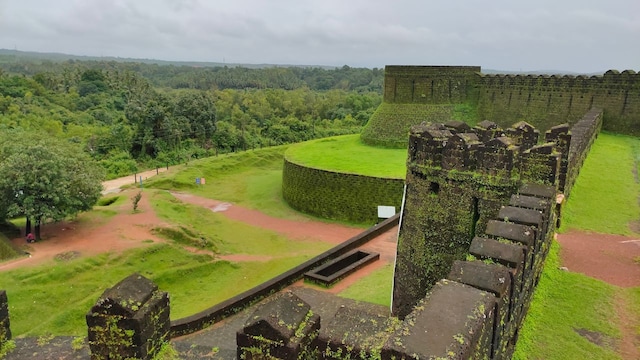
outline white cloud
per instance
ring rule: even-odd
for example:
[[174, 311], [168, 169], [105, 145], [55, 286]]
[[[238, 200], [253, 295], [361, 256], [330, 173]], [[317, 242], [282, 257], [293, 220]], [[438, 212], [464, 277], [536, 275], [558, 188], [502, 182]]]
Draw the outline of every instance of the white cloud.
[[640, 36], [640, 2], [636, 0], [611, 0], [606, 2], [593, 0], [517, 2], [505, 0], [432, 1], [408, 0], [391, 1], [337, 0], [312, 1], [308, 0], [239, 0], [226, 2], [199, 0], [62, 0], [58, 1], [32, 0], [12, 1], [0, 0], [0, 47], [37, 51], [54, 51], [85, 55], [105, 55], [183, 60], [221, 61], [223, 57], [229, 62], [316, 64], [380, 67], [386, 64], [472, 64], [501, 69], [556, 69], [589, 72], [617, 68], [640, 68], [640, 47], [632, 46]]

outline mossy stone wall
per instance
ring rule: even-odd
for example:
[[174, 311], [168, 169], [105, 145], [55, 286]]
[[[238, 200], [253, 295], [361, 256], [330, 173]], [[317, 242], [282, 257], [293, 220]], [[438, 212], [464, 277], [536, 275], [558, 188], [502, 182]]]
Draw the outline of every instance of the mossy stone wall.
[[491, 120], [503, 126], [519, 120], [527, 121], [543, 132], [555, 125], [566, 122], [572, 125], [578, 121], [592, 108], [597, 107], [604, 111], [603, 130], [636, 136], [640, 136], [640, 74], [628, 70], [621, 73], [611, 70], [600, 76], [574, 76], [492, 75], [478, 75], [476, 97], [477, 110], [479, 118]]
[[361, 136], [362, 141], [368, 145], [398, 148], [407, 147], [408, 132], [410, 127], [421, 122], [446, 122], [457, 116], [458, 108], [454, 105], [465, 103], [477, 98], [475, 87], [480, 70], [479, 66], [385, 66], [384, 97], [383, 102], [372, 116], [364, 129]]
[[474, 75], [482, 69], [478, 66], [385, 66], [384, 101], [388, 103], [440, 104], [449, 104], [462, 103], [469, 97], [469, 93], [472, 89], [471, 85], [475, 82]]
[[[601, 76], [513, 75], [488, 75], [480, 73], [480, 67], [404, 66], [386, 66], [385, 71], [384, 99], [378, 110], [371, 117], [362, 134], [362, 141], [370, 145], [393, 147], [406, 147], [409, 128], [422, 122], [446, 122], [452, 120], [474, 121], [490, 120], [504, 127], [518, 121], [527, 121], [543, 133], [555, 125], [567, 122], [572, 126], [593, 107], [603, 110], [603, 130], [640, 137], [640, 73], [630, 70], [619, 72], [611, 69]], [[462, 105], [473, 110], [472, 119], [455, 110]]]
[[362, 223], [366, 222], [373, 223], [377, 221], [377, 205], [395, 206], [398, 213], [401, 205], [404, 184], [404, 179], [383, 178], [336, 172], [308, 167], [297, 164], [285, 158], [283, 173], [283, 197], [290, 206], [299, 211], [319, 217]]
[[448, 274], [454, 261], [464, 259], [473, 237], [484, 232], [484, 226], [491, 219], [496, 217], [501, 205], [507, 203], [511, 195], [517, 188], [517, 181], [495, 177], [493, 183], [490, 176], [476, 176], [472, 172], [445, 171], [409, 163], [405, 204], [399, 237], [394, 279], [393, 312], [401, 317], [407, 315], [419, 300], [424, 297], [434, 284]]

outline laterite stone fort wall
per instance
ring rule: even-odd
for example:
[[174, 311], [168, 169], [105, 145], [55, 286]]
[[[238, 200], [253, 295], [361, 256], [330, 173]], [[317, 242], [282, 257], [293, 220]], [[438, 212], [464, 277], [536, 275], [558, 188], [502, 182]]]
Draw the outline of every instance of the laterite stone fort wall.
[[543, 76], [521, 75], [478, 75], [476, 103], [480, 119], [487, 119], [504, 126], [507, 119], [514, 119], [527, 121], [543, 131], [554, 125], [566, 122], [573, 126], [588, 111], [595, 107], [603, 110], [603, 130], [640, 137], [640, 74], [630, 70], [621, 72], [610, 70], [601, 76]]
[[[430, 66], [386, 66], [383, 102], [374, 114], [363, 131], [362, 138], [366, 144], [391, 147], [406, 147], [409, 128], [422, 122], [444, 122], [457, 119], [456, 105], [475, 109], [475, 121], [488, 120], [506, 128], [514, 121], [525, 121], [544, 132], [556, 124], [565, 123], [573, 125], [592, 108], [603, 109], [603, 130], [640, 137], [640, 74], [632, 70], [619, 71], [611, 70], [600, 76], [514, 75], [488, 75], [480, 73], [480, 67]], [[442, 118], [449, 115], [449, 119]]]
[[358, 222], [375, 222], [377, 218], [377, 205], [395, 206], [399, 213], [405, 179], [382, 178], [322, 170], [304, 166], [295, 163], [285, 157], [283, 172], [283, 198], [293, 208], [302, 212], [320, 217]]

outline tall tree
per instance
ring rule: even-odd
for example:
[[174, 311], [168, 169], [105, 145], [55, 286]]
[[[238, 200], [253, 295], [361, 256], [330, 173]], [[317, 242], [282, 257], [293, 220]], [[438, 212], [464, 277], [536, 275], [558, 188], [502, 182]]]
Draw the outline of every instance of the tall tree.
[[18, 146], [16, 144], [7, 146], [2, 149], [2, 155], [6, 156], [0, 163], [0, 214], [4, 217], [24, 216], [35, 223], [36, 240], [40, 238], [40, 225], [46, 220], [58, 221], [82, 211], [90, 210], [100, 196], [102, 188], [103, 170], [77, 146], [52, 139], [37, 138], [27, 135], [20, 138], [26, 140]]

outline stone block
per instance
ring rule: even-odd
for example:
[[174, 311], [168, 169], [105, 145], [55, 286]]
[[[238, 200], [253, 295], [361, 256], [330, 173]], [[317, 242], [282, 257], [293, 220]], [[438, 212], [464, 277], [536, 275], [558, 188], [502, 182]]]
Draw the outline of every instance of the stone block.
[[447, 280], [441, 280], [433, 288], [431, 293], [424, 298], [404, 320], [400, 327], [389, 338], [382, 349], [382, 359], [434, 359], [441, 358], [451, 359], [488, 358], [490, 346], [484, 342], [492, 335], [494, 314], [496, 300], [492, 294], [455, 282]]
[[400, 326], [400, 321], [396, 318], [384, 316], [346, 307], [341, 307], [330, 321], [323, 326], [316, 341], [316, 347], [320, 359], [374, 359], [380, 356], [382, 347], [396, 327]]
[[496, 262], [512, 268], [515, 268], [523, 264], [526, 249], [524, 246], [513, 243], [502, 243], [497, 240], [479, 237], [474, 237], [471, 243], [469, 251], [471, 254], [482, 259], [490, 259]]
[[267, 302], [259, 306], [249, 318], [242, 329], [236, 333], [238, 359], [298, 359], [305, 352], [310, 351], [311, 344], [315, 338], [320, 327], [320, 317], [312, 311], [309, 305], [291, 292], [284, 292], [273, 297]]
[[534, 228], [530, 226], [494, 220], [490, 220], [487, 225], [485, 233], [490, 236], [503, 238], [515, 241], [530, 247], [535, 245], [536, 232]]
[[472, 286], [478, 289], [490, 292], [496, 297], [496, 306], [493, 333], [491, 337], [491, 354], [490, 358], [500, 358], [499, 354], [504, 352], [503, 348], [507, 347], [509, 338], [508, 334], [509, 330], [508, 324], [510, 320], [511, 302], [513, 291], [511, 282], [512, 276], [511, 269], [499, 264], [487, 264], [481, 261], [455, 261], [449, 274], [448, 279]]
[[537, 210], [528, 209], [509, 206], [506, 206], [501, 208], [498, 214], [498, 219], [504, 221], [513, 222], [519, 224], [540, 227], [544, 221], [542, 212]]
[[556, 190], [554, 186], [547, 185], [543, 185], [531, 183], [527, 183], [520, 187], [517, 194], [529, 196], [534, 196], [547, 199], [555, 199], [556, 194]]
[[88, 338], [92, 359], [118, 359], [122, 358], [151, 359], [169, 339], [170, 321], [169, 297], [167, 293], [159, 291], [157, 286], [153, 282], [139, 274], [134, 273], [111, 288], [106, 290], [86, 316], [86, 320], [88, 327]]
[[519, 207], [537, 210], [541, 211], [545, 211], [549, 209], [550, 203], [549, 199], [544, 199], [539, 197], [523, 195], [521, 193], [512, 195], [510, 200], [509, 205]]

